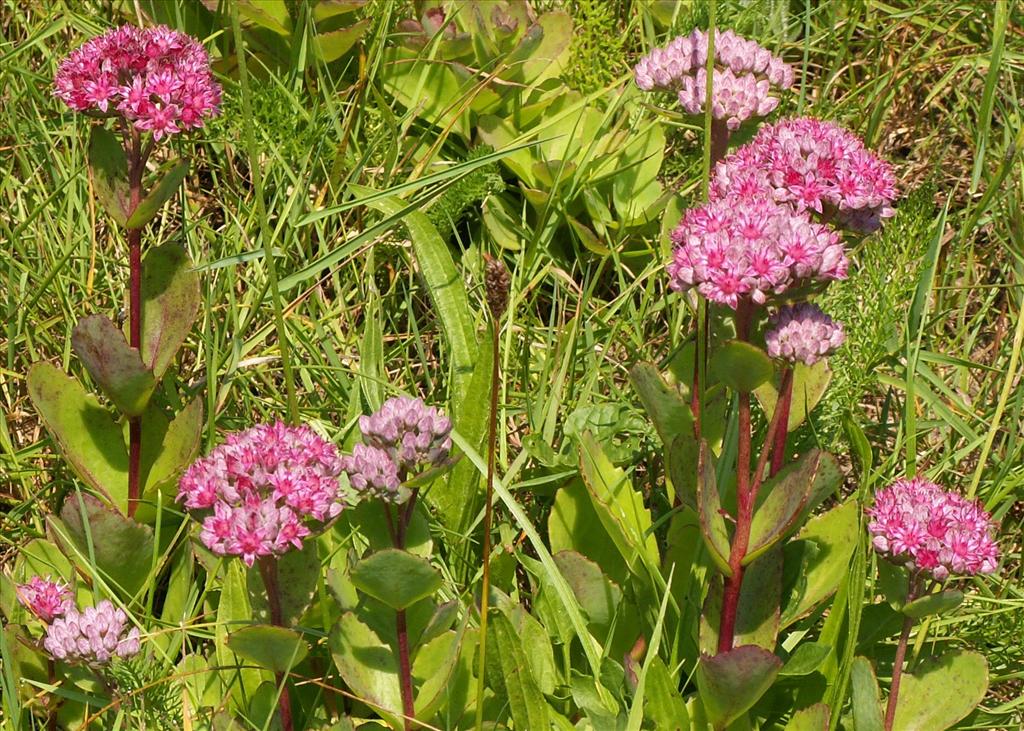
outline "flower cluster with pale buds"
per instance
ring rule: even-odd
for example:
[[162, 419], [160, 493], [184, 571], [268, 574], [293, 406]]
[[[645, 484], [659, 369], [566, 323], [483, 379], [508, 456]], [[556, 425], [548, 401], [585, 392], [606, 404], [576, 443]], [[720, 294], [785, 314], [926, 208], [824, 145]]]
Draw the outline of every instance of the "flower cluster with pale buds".
[[841, 324], [834, 321], [816, 305], [811, 303], [801, 303], [796, 305], [784, 307], [769, 319], [769, 328], [764, 335], [769, 356], [794, 363], [801, 362], [811, 366], [839, 348], [845, 340], [845, 333]]
[[96, 605], [80, 611], [72, 605], [49, 625], [42, 645], [53, 658], [71, 663], [83, 663], [95, 666], [105, 664], [115, 657], [125, 658], [137, 654], [140, 649], [140, 634], [137, 627], [128, 628], [127, 616], [123, 610], [115, 607], [109, 600], [103, 600]]

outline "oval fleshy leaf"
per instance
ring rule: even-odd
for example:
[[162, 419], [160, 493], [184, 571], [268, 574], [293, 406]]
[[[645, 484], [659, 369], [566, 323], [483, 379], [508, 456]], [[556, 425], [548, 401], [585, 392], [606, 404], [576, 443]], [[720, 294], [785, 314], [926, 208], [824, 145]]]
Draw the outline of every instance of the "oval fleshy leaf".
[[764, 351], [749, 343], [731, 339], [718, 348], [712, 355], [709, 366], [713, 374], [722, 382], [737, 392], [750, 392], [769, 381], [774, 371], [773, 362]]
[[950, 728], [971, 713], [984, 698], [988, 688], [988, 665], [986, 659], [978, 653], [960, 650], [955, 650], [936, 658], [929, 658], [919, 664], [912, 673], [905, 673], [901, 682], [892, 731], [931, 731]]
[[867, 658], [858, 656], [854, 659], [851, 672], [851, 691], [854, 727], [858, 731], [883, 731], [883, 714], [879, 699], [879, 691], [876, 677], [870, 662]]
[[130, 228], [140, 228], [155, 217], [169, 198], [177, 192], [188, 171], [188, 161], [181, 160], [165, 174], [131, 213], [127, 219], [126, 226]]
[[200, 282], [184, 249], [177, 244], [169, 243], [149, 250], [144, 259], [141, 285], [143, 314], [142, 331], [142, 362], [151, 369], [158, 380], [162, 377], [193, 326], [199, 310], [200, 300]]
[[717, 486], [714, 468], [710, 455], [710, 451], [705, 443], [701, 445], [698, 471], [697, 494], [701, 532], [712, 559], [721, 572], [727, 576], [732, 576], [732, 571], [729, 565], [729, 557], [731, 551], [729, 537], [721, 510], [720, 497]]
[[943, 614], [956, 608], [963, 602], [964, 596], [962, 592], [951, 588], [913, 600], [900, 609], [904, 615], [918, 619], [928, 616]]
[[426, 559], [398, 549], [383, 549], [364, 558], [350, 569], [350, 577], [356, 588], [396, 610], [405, 609], [419, 600], [430, 596], [442, 586], [441, 575]]
[[79, 320], [72, 332], [72, 346], [93, 379], [121, 412], [129, 416], [137, 416], [143, 412], [156, 386], [153, 372], [144, 365], [138, 350], [129, 346], [122, 331], [106, 317], [101, 315], [92, 315]]
[[822, 454], [819, 450], [812, 450], [800, 458], [797, 462], [786, 467], [777, 475], [762, 486], [762, 491], [768, 495], [756, 510], [751, 525], [748, 550], [742, 564], [748, 564], [785, 537], [795, 526], [810, 496]]
[[129, 190], [126, 155], [121, 144], [113, 132], [98, 124], [91, 129], [88, 154], [89, 167], [92, 174], [93, 186], [97, 198], [103, 207], [119, 226], [125, 226], [128, 218]]
[[723, 729], [751, 708], [773, 684], [782, 665], [781, 660], [769, 651], [753, 645], [745, 645], [714, 656], [702, 655], [696, 671], [696, 679], [701, 701], [709, 720], [715, 729]]
[[308, 653], [308, 646], [300, 634], [287, 628], [270, 625], [252, 625], [230, 633], [227, 638], [227, 646], [238, 655], [276, 673], [286, 672], [304, 659]]

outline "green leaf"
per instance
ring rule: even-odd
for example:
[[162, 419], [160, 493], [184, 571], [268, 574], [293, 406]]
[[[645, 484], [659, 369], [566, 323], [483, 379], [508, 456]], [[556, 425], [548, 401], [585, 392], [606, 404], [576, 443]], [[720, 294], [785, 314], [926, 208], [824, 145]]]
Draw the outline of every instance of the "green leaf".
[[893, 726], [893, 731], [931, 731], [950, 728], [970, 714], [983, 700], [988, 688], [988, 665], [985, 658], [978, 653], [962, 650], [955, 650], [936, 658], [929, 658], [920, 663], [912, 673], [905, 673], [901, 681]]
[[622, 596], [620, 588], [606, 577], [599, 566], [582, 555], [573, 551], [561, 551], [553, 554], [553, 559], [575, 595], [582, 609], [586, 613], [591, 624], [606, 630], [610, 625]]
[[[781, 550], [775, 549], [767, 552], [745, 569], [737, 610], [734, 645], [756, 645], [770, 651], [775, 651], [779, 627], [782, 572], [782, 559]], [[712, 579], [701, 615], [699, 637], [701, 650], [712, 655], [717, 651], [723, 588], [723, 578], [716, 575]]]
[[650, 512], [644, 505], [643, 495], [633, 487], [624, 471], [614, 466], [590, 432], [586, 430], [581, 436], [579, 454], [581, 474], [599, 518], [628, 566], [636, 572], [639, 563], [652, 567], [657, 572], [660, 561], [656, 538], [650, 530], [652, 524]]
[[559, 489], [555, 496], [554, 504], [548, 518], [548, 535], [552, 553], [574, 550], [596, 563], [614, 581], [622, 585], [628, 578], [628, 569], [625, 561], [612, 541], [598, 516], [588, 492], [581, 480], [576, 479]]
[[[792, 393], [787, 425], [787, 431], [791, 432], [800, 426], [822, 398], [832, 377], [832, 372], [825, 360], [821, 360], [810, 366], [799, 362], [793, 368], [793, 376]], [[755, 394], [764, 411], [768, 420], [772, 418], [778, 398], [777, 384], [770, 380], [755, 389]]]
[[79, 476], [123, 512], [127, 512], [128, 455], [121, 428], [92, 395], [87, 393], [76, 379], [67, 376], [56, 366], [46, 362], [34, 364], [29, 370], [27, 380], [29, 394], [41, 419], [51, 434], [58, 442], [65, 457]]
[[667, 472], [674, 492], [672, 496], [690, 508], [697, 509], [697, 489], [698, 473], [694, 467], [699, 460], [699, 446], [696, 437], [692, 434], [681, 434], [672, 440], [667, 446], [664, 454]]
[[462, 648], [463, 632], [447, 631], [418, 647], [412, 669], [413, 678], [418, 681], [414, 706], [417, 718], [425, 721], [433, 717], [444, 700], [452, 677], [456, 669]]
[[713, 353], [709, 365], [712, 374], [736, 392], [750, 392], [765, 383], [771, 378], [774, 368], [771, 360], [765, 352], [753, 345], [744, 341], [730, 340], [723, 344]]
[[141, 285], [143, 314], [142, 331], [142, 362], [150, 367], [158, 380], [162, 377], [191, 330], [199, 311], [200, 301], [200, 284], [198, 275], [193, 270], [187, 254], [180, 245], [169, 243], [149, 250], [144, 259]]
[[878, 684], [871, 664], [867, 658], [858, 656], [854, 659], [851, 670], [852, 704], [854, 727], [857, 731], [883, 731], [883, 716], [879, 698]]
[[169, 198], [177, 192], [188, 171], [189, 164], [187, 160], [180, 160], [161, 179], [131, 213], [126, 223], [128, 228], [141, 228], [156, 216]]
[[402, 728], [401, 713], [402, 703], [395, 657], [391, 647], [381, 641], [373, 631], [361, 622], [350, 612], [345, 612], [331, 630], [328, 643], [332, 656], [340, 674], [353, 693], [369, 705], [394, 728]]
[[787, 466], [777, 475], [762, 486], [761, 491], [767, 496], [756, 510], [752, 521], [747, 553], [743, 560], [744, 566], [784, 538], [796, 525], [805, 505], [809, 500], [815, 477], [822, 459], [822, 453], [815, 449], [806, 453], [796, 462]]
[[[830, 711], [828, 706], [823, 703], [818, 703], [795, 713], [785, 727], [783, 731], [828, 731], [829, 727]], [[859, 725], [856, 730], [861, 731]]]
[[761, 647], [746, 645], [714, 656], [702, 655], [697, 667], [696, 678], [701, 700], [710, 722], [716, 730], [724, 729], [727, 725], [750, 709], [772, 685], [782, 665], [781, 661], [775, 655]]
[[253, 22], [278, 34], [284, 36], [290, 36], [291, 20], [285, 0], [236, 0], [240, 17], [249, 22]]
[[316, 34], [313, 39], [314, 48], [319, 56], [325, 63], [329, 63], [339, 58], [349, 51], [363, 35], [369, 26], [371, 18], [364, 18], [351, 26], [328, 32], [321, 32]]
[[729, 565], [729, 557], [731, 552], [730, 541], [721, 508], [720, 497], [717, 486], [715, 472], [707, 445], [702, 443], [698, 467], [697, 495], [701, 532], [712, 559], [721, 572], [727, 576], [732, 576], [732, 571]]
[[217, 665], [225, 669], [214, 674], [213, 689], [218, 684], [217, 680], [223, 683], [222, 696], [215, 699], [215, 705], [223, 705], [226, 695], [230, 700], [231, 706], [237, 710], [247, 712], [248, 702], [268, 673], [253, 668], [233, 669], [243, 664], [243, 659], [236, 656], [227, 643], [229, 631], [238, 627], [251, 624], [252, 616], [245, 585], [245, 568], [241, 561], [226, 561], [224, 569], [219, 600], [217, 604], [214, 634], [214, 657]]
[[396, 610], [404, 609], [418, 601], [435, 593], [442, 586], [442, 579], [439, 573], [426, 559], [398, 549], [384, 549], [361, 559], [350, 571], [351, 580], [358, 589], [375, 598]]
[[516, 728], [529, 729], [548, 729], [548, 706], [533, 676], [518, 636], [509, 620], [501, 612], [493, 611], [488, 620], [487, 662], [488, 666], [487, 676], [498, 695], [507, 701]]
[[849, 571], [851, 558], [859, 539], [859, 510], [855, 500], [851, 500], [825, 513], [811, 519], [795, 537], [784, 546], [784, 586], [781, 628], [785, 628], [800, 618], [833, 593]]
[[903, 606], [901, 611], [904, 615], [918, 619], [928, 616], [944, 614], [956, 608], [963, 602], [964, 596], [962, 592], [952, 589], [947, 589], [914, 600]]
[[161, 429], [155, 434], [148, 433], [146, 427], [146, 415], [143, 415], [143, 451], [148, 452], [146, 442], [148, 437], [159, 445], [157, 454], [151, 463], [147, 465], [144, 458], [142, 467], [143, 483], [143, 498], [155, 498], [155, 494], [160, 490], [174, 484], [183, 472], [194, 460], [198, 452], [203, 425], [203, 415], [204, 411], [201, 397], [197, 396], [182, 409], [166, 427]]
[[314, 4], [313, 14], [316, 21], [322, 21], [336, 16], [350, 13], [366, 5], [367, 0], [320, 0]]
[[647, 671], [644, 700], [645, 706], [645, 716], [651, 720], [655, 729], [673, 730], [690, 728], [689, 714], [678, 688], [678, 683], [674, 681], [660, 657], [655, 656], [651, 658]]
[[[282, 624], [289, 626], [297, 626], [313, 600], [322, 571], [316, 540], [306, 540], [301, 550], [291, 550], [277, 558], [277, 568], [280, 600], [282, 613]], [[267, 624], [271, 619], [266, 589], [258, 568], [254, 566], [246, 570], [246, 586], [253, 619]]]
[[308, 653], [307, 644], [299, 633], [286, 628], [270, 625], [252, 625], [230, 633], [227, 638], [227, 646], [238, 655], [276, 673], [285, 673], [304, 659]]
[[103, 207], [119, 226], [125, 226], [128, 218], [129, 188], [126, 156], [120, 142], [115, 135], [103, 126], [97, 125], [91, 130], [88, 154], [89, 166], [92, 174], [93, 186], [97, 198]]
[[94, 560], [95, 566], [128, 598], [134, 597], [149, 579], [153, 556], [153, 529], [125, 517], [88, 494], [74, 493], [68, 497], [61, 511], [61, 520], [50, 519], [59, 540], [68, 541], [81, 555], [79, 562], [89, 566]]
[[780, 672], [780, 676], [804, 676], [816, 672], [830, 655], [832, 648], [826, 645], [812, 642], [802, 642], [787, 660]]
[[72, 346], [93, 379], [121, 412], [129, 416], [138, 416], [145, 408], [156, 385], [152, 372], [144, 366], [137, 349], [130, 348], [122, 332], [107, 318], [101, 315], [91, 315], [80, 320], [72, 331], [71, 341]]
[[656, 367], [651, 363], [638, 362], [629, 370], [629, 377], [647, 413], [651, 419], [664, 445], [669, 446], [679, 435], [693, 435], [693, 419], [689, 405], [677, 389], [666, 382]]

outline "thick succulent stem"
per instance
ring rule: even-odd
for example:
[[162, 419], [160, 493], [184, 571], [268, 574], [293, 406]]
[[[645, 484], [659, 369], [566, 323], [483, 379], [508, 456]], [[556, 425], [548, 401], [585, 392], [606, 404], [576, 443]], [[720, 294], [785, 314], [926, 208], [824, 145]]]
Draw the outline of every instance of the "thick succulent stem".
[[793, 367], [787, 367], [784, 371], [775, 413], [781, 416], [783, 426], [775, 431], [770, 475], [775, 476], [783, 468], [785, 457], [785, 452], [788, 435], [788, 425], [793, 393]]
[[[283, 616], [280, 598], [280, 587], [278, 579], [278, 569], [276, 556], [264, 556], [259, 559], [257, 563], [267, 594], [271, 623], [276, 626], [284, 627]], [[286, 677], [284, 673], [277, 673], [275, 677], [280, 690], [278, 708], [282, 727], [284, 731], [293, 731], [294, 727], [289, 693], [285, 683]]]
[[[58, 725], [58, 718], [57, 713], [60, 702], [60, 698], [56, 694], [51, 694], [48, 701], [47, 720], [47, 731], [57, 731]], [[49, 683], [53, 686], [57, 685], [56, 664], [52, 658], [47, 658], [47, 670]]]
[[[129, 346], [141, 351], [142, 314], [141, 293], [142, 267], [141, 256], [141, 242], [142, 228], [136, 227], [127, 229], [129, 252], [130, 275], [129, 296]], [[127, 511], [129, 518], [135, 514], [140, 496], [142, 426], [140, 416], [129, 417], [129, 443], [128, 496]], [[141, 180], [145, 162], [138, 131], [133, 129], [129, 154], [129, 172], [130, 210], [134, 211], [141, 199]]]
[[[406, 613], [404, 609], [396, 610], [396, 633], [399, 668], [399, 685], [404, 717], [403, 726], [406, 731], [410, 731], [415, 715], [414, 698]], [[411, 521], [419, 490], [414, 489], [404, 508], [396, 505], [396, 524], [394, 534], [394, 544], [397, 549], [404, 550], [408, 525]], [[403, 473], [400, 478], [403, 483], [407, 477]]]
[[914, 622], [914, 618], [907, 616], [904, 621], [895, 656], [890, 689], [884, 721], [884, 731], [891, 731], [894, 721], [904, 663], [909, 640], [909, 636]]

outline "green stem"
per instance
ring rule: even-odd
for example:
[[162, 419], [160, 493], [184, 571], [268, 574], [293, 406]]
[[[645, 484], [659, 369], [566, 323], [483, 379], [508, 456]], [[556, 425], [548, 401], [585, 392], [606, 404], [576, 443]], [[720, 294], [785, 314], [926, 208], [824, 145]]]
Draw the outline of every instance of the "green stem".
[[231, 9], [233, 34], [235, 42], [240, 84], [242, 92], [242, 101], [246, 146], [250, 174], [253, 182], [256, 211], [260, 224], [260, 234], [263, 246], [265, 264], [267, 268], [274, 319], [286, 390], [289, 422], [294, 425], [299, 423], [300, 416], [289, 350], [289, 340], [280, 299], [278, 270], [273, 253], [273, 232], [269, 222], [264, 197], [264, 182], [252, 127], [253, 121], [251, 95], [237, 5], [233, 3]]

